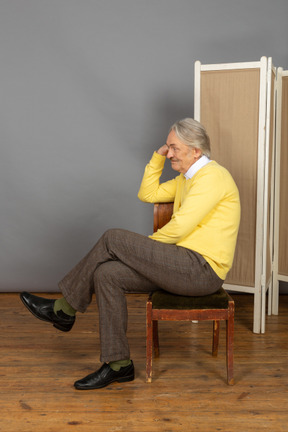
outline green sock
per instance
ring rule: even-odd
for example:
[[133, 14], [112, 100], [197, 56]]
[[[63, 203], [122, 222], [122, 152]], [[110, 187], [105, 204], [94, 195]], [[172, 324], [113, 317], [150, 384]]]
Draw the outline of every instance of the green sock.
[[76, 312], [76, 310], [68, 303], [64, 297], [61, 298], [56, 300], [54, 304], [54, 312], [56, 315], [57, 311], [61, 310], [66, 314], [70, 316], [75, 316]]
[[114, 371], [119, 371], [121, 367], [126, 367], [131, 364], [131, 360], [129, 358], [128, 360], [124, 360], [109, 362], [109, 364], [110, 368]]

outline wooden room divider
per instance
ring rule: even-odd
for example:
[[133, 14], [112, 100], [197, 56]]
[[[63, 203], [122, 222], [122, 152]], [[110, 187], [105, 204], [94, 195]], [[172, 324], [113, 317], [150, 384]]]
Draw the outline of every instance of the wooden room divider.
[[272, 253], [271, 249], [273, 214], [273, 203], [274, 195], [271, 186], [273, 172], [272, 168], [273, 156], [275, 82], [276, 75], [271, 58], [262, 57], [260, 61], [244, 63], [218, 64], [202, 65], [199, 60], [195, 64], [195, 90], [194, 95], [195, 101], [194, 118], [202, 123], [206, 128], [211, 140], [211, 157], [230, 171], [239, 189], [241, 202], [241, 220], [233, 266], [223, 286], [228, 290], [254, 294], [253, 332], [257, 333], [265, 333], [266, 302], [266, 292], [269, 297], [269, 314], [271, 310], [272, 286]]
[[288, 225], [287, 221], [288, 205], [288, 70], [284, 70], [280, 66], [277, 70], [277, 82], [276, 89], [277, 99], [276, 122], [275, 168], [275, 195], [274, 238], [273, 273], [273, 284], [272, 313], [277, 315], [279, 306], [279, 281], [288, 282]]

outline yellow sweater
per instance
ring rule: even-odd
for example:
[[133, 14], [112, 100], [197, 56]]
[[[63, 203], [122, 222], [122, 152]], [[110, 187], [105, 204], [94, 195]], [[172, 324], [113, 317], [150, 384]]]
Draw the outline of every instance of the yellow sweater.
[[166, 158], [155, 152], [145, 170], [138, 196], [140, 200], [151, 203], [160, 202], [174, 202], [173, 214], [171, 219], [165, 226], [149, 237], [157, 241], [173, 244], [193, 250], [202, 255], [220, 278], [224, 280], [232, 265], [240, 220], [240, 202], [238, 189], [232, 177], [228, 171], [213, 160], [199, 170], [191, 179], [186, 180], [183, 174], [167, 182], [160, 184], [159, 180], [163, 170]]

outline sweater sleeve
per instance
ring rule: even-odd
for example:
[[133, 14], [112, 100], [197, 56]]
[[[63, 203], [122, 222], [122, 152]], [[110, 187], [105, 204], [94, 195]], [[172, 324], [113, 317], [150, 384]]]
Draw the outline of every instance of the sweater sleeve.
[[160, 179], [165, 163], [166, 157], [154, 152], [154, 153], [149, 163], [146, 165], [143, 177], [138, 194], [138, 198], [142, 201], [151, 203], [162, 202], [167, 202], [174, 201], [176, 190], [176, 180], [174, 179], [160, 184]]
[[187, 237], [189, 235], [199, 226], [203, 223], [206, 217], [209, 217], [209, 214], [214, 211], [218, 203], [224, 195], [224, 186], [216, 172], [216, 175], [207, 172], [205, 175], [195, 175], [195, 178], [191, 180], [192, 184], [179, 209], [172, 216], [171, 220], [162, 228], [149, 237], [155, 240], [166, 243], [177, 244]]

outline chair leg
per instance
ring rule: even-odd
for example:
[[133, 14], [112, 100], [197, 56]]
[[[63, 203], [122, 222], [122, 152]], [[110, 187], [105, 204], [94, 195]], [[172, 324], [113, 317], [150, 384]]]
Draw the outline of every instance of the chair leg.
[[153, 320], [152, 322], [153, 328], [153, 339], [154, 353], [155, 357], [159, 357], [159, 345], [158, 328], [158, 322], [157, 320]]
[[148, 300], [146, 306], [146, 382], [152, 382], [152, 357], [153, 341], [153, 337], [152, 316], [152, 302]]
[[212, 352], [212, 356], [216, 357], [218, 354], [219, 337], [220, 321], [218, 320], [214, 320], [213, 323], [213, 339]]
[[234, 385], [234, 351], [233, 347], [234, 341], [234, 302], [229, 302], [229, 314], [228, 319], [226, 322], [226, 352], [227, 374], [227, 381], [228, 385]]

